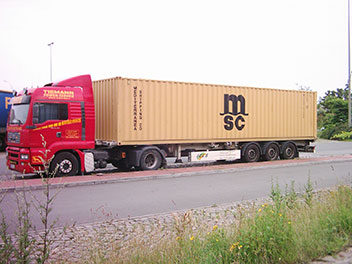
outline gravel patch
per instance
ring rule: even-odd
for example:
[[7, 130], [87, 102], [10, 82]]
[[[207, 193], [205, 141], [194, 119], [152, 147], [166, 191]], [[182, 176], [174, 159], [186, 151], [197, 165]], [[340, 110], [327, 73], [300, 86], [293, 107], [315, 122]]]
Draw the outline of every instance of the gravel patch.
[[352, 264], [352, 247], [348, 247], [347, 249], [339, 253], [335, 256], [328, 256], [324, 258], [311, 262], [311, 264], [325, 264], [329, 263], [340, 264]]
[[194, 209], [185, 211], [185, 210], [169, 213], [122, 219], [112, 219], [107, 221], [91, 224], [72, 226], [53, 230], [50, 235], [49, 239], [53, 242], [50, 260], [49, 262], [54, 263], [61, 261], [65, 263], [79, 262], [83, 263], [88, 261], [85, 257], [92, 258], [98, 254], [105, 255], [113, 249], [122, 252], [127, 252], [138, 243], [152, 248], [156, 242], [166, 239], [174, 239], [186, 228], [191, 228], [188, 231], [196, 233], [199, 229], [211, 231], [214, 225], [220, 227], [230, 225], [239, 220], [239, 212], [248, 211], [262, 204], [270, 202], [268, 198], [257, 199]]

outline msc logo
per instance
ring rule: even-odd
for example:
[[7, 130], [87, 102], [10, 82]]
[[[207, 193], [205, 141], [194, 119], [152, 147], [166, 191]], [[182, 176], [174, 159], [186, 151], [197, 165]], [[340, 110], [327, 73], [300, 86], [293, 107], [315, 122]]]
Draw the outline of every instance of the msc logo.
[[224, 112], [219, 114], [224, 117], [224, 127], [225, 129], [230, 131], [231, 130], [235, 127], [237, 130], [241, 131], [245, 126], [245, 120], [243, 116], [248, 116], [248, 113], [246, 113], [245, 106], [245, 98], [241, 95], [237, 95], [239, 96], [226, 94], [224, 96]]

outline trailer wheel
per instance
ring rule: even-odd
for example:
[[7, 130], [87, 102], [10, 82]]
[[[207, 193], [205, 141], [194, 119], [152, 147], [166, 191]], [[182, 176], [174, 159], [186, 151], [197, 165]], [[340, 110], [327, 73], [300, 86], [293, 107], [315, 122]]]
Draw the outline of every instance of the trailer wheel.
[[260, 156], [260, 148], [255, 144], [251, 144], [247, 146], [244, 153], [244, 158], [246, 162], [257, 162], [259, 160]]
[[279, 148], [275, 143], [271, 143], [265, 148], [264, 157], [266, 161], [272, 161], [278, 159], [279, 155]]
[[153, 149], [151, 149], [143, 152], [142, 156], [141, 154], [140, 168], [143, 170], [156, 170], [159, 168], [160, 168], [162, 162], [160, 153], [157, 151]]
[[0, 136], [0, 151], [6, 150], [5, 149], [5, 138], [2, 136]]
[[296, 148], [294, 144], [290, 142], [286, 142], [282, 147], [282, 153], [280, 157], [283, 159], [293, 159], [296, 155]]
[[[78, 171], [78, 167], [79, 167], [77, 158], [71, 153], [69, 152], [61, 152], [55, 156], [52, 162], [50, 167], [50, 171], [55, 173], [56, 176], [72, 176], [77, 175]], [[55, 172], [55, 171], [57, 167], [57, 171]]]

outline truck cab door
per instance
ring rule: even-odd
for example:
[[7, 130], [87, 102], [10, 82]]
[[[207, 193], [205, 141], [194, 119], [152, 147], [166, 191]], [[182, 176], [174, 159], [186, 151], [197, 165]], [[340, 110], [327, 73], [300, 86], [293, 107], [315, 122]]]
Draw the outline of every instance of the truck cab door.
[[33, 106], [33, 124], [34, 128], [31, 134], [31, 138], [33, 138], [33, 142], [40, 142], [40, 146], [32, 146], [35, 147], [42, 147], [43, 141], [44, 139], [48, 148], [52, 144], [62, 140], [62, 125], [63, 121], [68, 119], [68, 105], [64, 103], [35, 103]]

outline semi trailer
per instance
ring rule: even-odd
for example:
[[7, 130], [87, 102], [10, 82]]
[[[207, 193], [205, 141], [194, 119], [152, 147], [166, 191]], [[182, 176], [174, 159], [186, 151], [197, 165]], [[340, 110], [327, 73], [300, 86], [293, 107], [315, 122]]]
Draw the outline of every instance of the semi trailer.
[[11, 110], [7, 128], [8, 132], [7, 165], [9, 169], [25, 173], [31, 173], [44, 170], [43, 159], [50, 160], [50, 170], [56, 170], [59, 175], [74, 175], [88, 173], [100, 168], [104, 168], [110, 163], [121, 170], [128, 170], [132, 168], [144, 170], [154, 170], [166, 165], [166, 157], [174, 157], [178, 161], [186, 154], [191, 162], [227, 160], [231, 161], [241, 159], [247, 162], [255, 162], [261, 160], [292, 159], [298, 157], [300, 151], [313, 151], [314, 147], [309, 144], [317, 138], [316, 92], [246, 87], [137, 79], [116, 77], [92, 82], [90, 75], [82, 75], [38, 88], [24, 90], [11, 99]]
[[4, 151], [5, 150], [6, 142], [6, 127], [8, 116], [8, 115], [10, 108], [10, 100], [12, 96], [12, 92], [0, 90], [0, 151]]

